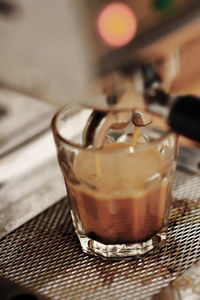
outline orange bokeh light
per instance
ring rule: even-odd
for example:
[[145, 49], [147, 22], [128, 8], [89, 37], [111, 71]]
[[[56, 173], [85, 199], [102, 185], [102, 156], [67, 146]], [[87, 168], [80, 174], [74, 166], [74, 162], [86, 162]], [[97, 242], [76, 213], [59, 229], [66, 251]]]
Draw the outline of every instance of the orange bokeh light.
[[137, 29], [137, 22], [136, 17], [132, 9], [127, 5], [120, 2], [113, 2], [115, 3], [108, 4], [101, 12], [98, 18], [97, 23], [97, 27], [100, 35], [105, 42], [111, 46], [120, 47], [125, 45], [132, 40], [136, 33]]

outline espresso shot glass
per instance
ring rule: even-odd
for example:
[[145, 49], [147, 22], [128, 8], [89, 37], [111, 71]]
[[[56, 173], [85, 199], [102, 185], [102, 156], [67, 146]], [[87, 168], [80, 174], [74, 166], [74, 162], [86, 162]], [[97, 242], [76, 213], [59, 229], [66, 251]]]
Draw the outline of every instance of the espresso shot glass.
[[172, 181], [176, 166], [177, 142], [177, 135], [169, 130], [165, 131], [158, 129], [153, 122], [149, 125], [138, 130], [137, 139], [133, 134], [137, 128], [133, 124], [122, 127], [112, 126], [106, 131], [104, 141], [100, 147], [96, 147], [92, 144], [86, 146], [85, 137], [85, 132], [91, 119], [92, 109], [79, 106], [66, 106], [54, 115], [52, 122], [52, 128], [57, 149], [58, 159], [65, 181], [74, 228], [84, 252], [90, 254], [110, 259], [116, 259], [142, 255], [155, 248], [163, 246], [166, 242], [171, 196]]

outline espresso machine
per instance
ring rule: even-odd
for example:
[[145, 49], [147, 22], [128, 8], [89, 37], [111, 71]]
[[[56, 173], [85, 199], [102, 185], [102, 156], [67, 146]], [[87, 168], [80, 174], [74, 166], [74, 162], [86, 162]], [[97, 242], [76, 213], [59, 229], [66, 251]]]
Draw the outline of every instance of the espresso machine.
[[[198, 183], [200, 155], [199, 149], [200, 135], [200, 91], [199, 87], [200, 75], [200, 61], [199, 57], [200, 41], [200, 4], [198, 0], [153, 0], [143, 1], [139, 0], [109, 1], [101, 0], [90, 1], [66, 0], [52, 1], [0, 0], [0, 30], [1, 36], [0, 51], [1, 117], [3, 121], [2, 130], [2, 146], [0, 154], [2, 159], [0, 184], [2, 197], [1, 238], [5, 238], [8, 234], [60, 200], [65, 194], [62, 181], [55, 160], [55, 153], [49, 126], [52, 115], [58, 108], [70, 103], [77, 103], [93, 109], [86, 129], [85, 142], [95, 145], [98, 134], [105, 122], [109, 123], [109, 110], [114, 107], [132, 108], [142, 107], [152, 112], [161, 119], [166, 119], [170, 128], [189, 139], [181, 139], [177, 166], [192, 174], [196, 187]], [[23, 285], [23, 281], [8, 272], [2, 275]], [[158, 290], [173, 278], [175, 273], [169, 271], [164, 283], [160, 285]], [[36, 284], [35, 290], [48, 296], [48, 291], [43, 288]], [[134, 95], [125, 99], [121, 96], [127, 89]], [[34, 286], [25, 281], [24, 285], [34, 290]], [[119, 121], [111, 120], [110, 126]], [[56, 295], [52, 289], [52, 295]], [[45, 152], [45, 157], [41, 154]]]
[[[37, 5], [34, 1], [29, 3], [21, 1], [1, 3], [1, 33], [2, 39], [0, 63], [1, 69], [0, 81], [2, 86], [24, 93], [60, 106], [73, 102], [92, 107], [96, 110], [104, 108], [108, 109], [115, 106], [136, 107], [140, 97], [148, 109], [155, 110], [165, 117], [172, 128], [176, 131], [198, 142], [200, 141], [199, 132], [199, 117], [198, 78], [199, 74], [198, 63], [199, 35], [199, 6], [198, 1], [164, 1], [154, 0], [142, 4], [138, 1], [126, 1], [121, 3], [110, 1], [96, 1], [92, 4], [88, 1], [81, 3], [77, 1], [65, 1], [50, 5], [44, 1]], [[134, 99], [120, 103], [120, 95], [126, 91], [128, 82], [135, 94]]]

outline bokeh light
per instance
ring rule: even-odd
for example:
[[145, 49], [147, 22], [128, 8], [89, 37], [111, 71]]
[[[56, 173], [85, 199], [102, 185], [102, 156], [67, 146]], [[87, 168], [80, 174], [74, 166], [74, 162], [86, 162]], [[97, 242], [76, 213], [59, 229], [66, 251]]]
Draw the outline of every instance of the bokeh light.
[[136, 33], [137, 29], [137, 22], [136, 17], [132, 9], [127, 5], [123, 3], [119, 2], [113, 2], [115, 3], [108, 4], [101, 12], [98, 17], [97, 24], [98, 31], [102, 39], [108, 44], [115, 47], [120, 47], [125, 45], [132, 40]]

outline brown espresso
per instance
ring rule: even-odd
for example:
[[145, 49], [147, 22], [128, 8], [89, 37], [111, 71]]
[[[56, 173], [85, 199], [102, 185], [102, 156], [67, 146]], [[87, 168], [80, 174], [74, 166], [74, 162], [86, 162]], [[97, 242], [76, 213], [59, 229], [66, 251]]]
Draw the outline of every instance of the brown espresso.
[[[77, 211], [77, 215], [74, 216], [76, 222], [81, 222], [82, 228], [86, 235], [96, 240], [105, 244], [115, 244], [130, 243], [146, 241], [161, 230], [164, 224], [164, 220], [168, 211], [172, 177], [166, 178], [167, 169], [159, 152], [153, 148], [149, 148], [145, 150], [132, 153], [112, 153], [99, 152], [98, 162], [99, 168], [97, 176], [96, 158], [94, 153], [83, 151], [76, 158], [73, 165], [73, 171], [80, 184], [73, 184], [65, 176], [68, 193], [73, 211]], [[124, 144], [113, 144], [112, 148], [128, 146]]]

